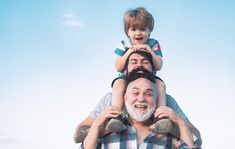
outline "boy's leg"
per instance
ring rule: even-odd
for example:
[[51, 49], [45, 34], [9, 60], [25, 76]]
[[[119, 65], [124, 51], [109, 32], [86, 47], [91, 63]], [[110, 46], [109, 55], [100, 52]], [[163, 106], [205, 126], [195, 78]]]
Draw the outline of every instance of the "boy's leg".
[[[150, 126], [150, 128], [153, 132], [158, 133], [167, 133], [171, 131], [173, 125], [171, 121], [167, 118], [163, 118], [159, 119], [158, 118], [154, 118], [154, 121], [153, 119], [154, 124]], [[167, 104], [166, 97], [166, 88], [164, 82], [159, 79], [156, 79], [156, 84], [158, 91], [158, 97], [157, 101], [158, 103], [157, 107], [164, 106], [168, 105]]]
[[158, 98], [157, 105], [158, 103], [157, 107], [164, 106], [168, 105], [167, 104], [166, 95], [166, 87], [164, 82], [159, 79], [156, 79], [156, 84], [158, 91]]
[[[124, 93], [126, 86], [126, 81], [124, 79], [120, 78], [115, 81], [113, 85], [112, 96], [112, 102], [111, 104], [117, 107], [121, 110], [123, 109], [124, 101]], [[126, 127], [123, 123], [122, 116], [118, 116], [120, 117], [110, 119], [106, 125], [105, 128], [108, 132], [120, 132], [126, 129]]]
[[118, 79], [114, 82], [112, 90], [112, 100], [111, 104], [117, 107], [122, 110], [123, 109], [124, 101], [124, 94], [126, 87], [126, 81], [124, 79], [120, 78], [121, 79]]

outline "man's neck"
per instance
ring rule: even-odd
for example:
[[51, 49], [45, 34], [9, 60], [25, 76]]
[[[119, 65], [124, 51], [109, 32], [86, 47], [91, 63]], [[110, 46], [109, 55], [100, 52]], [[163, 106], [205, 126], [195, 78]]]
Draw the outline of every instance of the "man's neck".
[[138, 146], [143, 143], [144, 140], [151, 132], [149, 128], [149, 127], [151, 123], [151, 121], [147, 120], [149, 121], [140, 122], [136, 121], [132, 119], [131, 118], [130, 122], [133, 127], [135, 127], [136, 131], [137, 138], [137, 142]]
[[130, 122], [132, 126], [138, 126], [136, 127], [141, 126], [148, 127], [152, 124], [151, 120], [148, 119], [148, 120], [140, 122], [133, 119], [129, 117], [129, 122]]

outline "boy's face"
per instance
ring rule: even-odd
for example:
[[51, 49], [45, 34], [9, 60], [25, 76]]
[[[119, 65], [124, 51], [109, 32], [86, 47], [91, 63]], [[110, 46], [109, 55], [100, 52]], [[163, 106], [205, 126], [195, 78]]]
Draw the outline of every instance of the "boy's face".
[[146, 44], [148, 37], [149, 39], [150, 32], [148, 27], [139, 28], [135, 27], [130, 27], [128, 30], [127, 34], [128, 34], [129, 39], [130, 39], [132, 44], [135, 45], [137, 45]]

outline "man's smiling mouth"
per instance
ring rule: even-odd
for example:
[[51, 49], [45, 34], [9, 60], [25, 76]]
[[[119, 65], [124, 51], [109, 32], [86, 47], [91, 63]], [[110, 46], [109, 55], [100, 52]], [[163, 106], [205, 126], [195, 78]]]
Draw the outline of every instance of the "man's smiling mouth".
[[147, 109], [149, 107], [147, 105], [137, 104], [133, 106], [136, 108], [139, 109]]

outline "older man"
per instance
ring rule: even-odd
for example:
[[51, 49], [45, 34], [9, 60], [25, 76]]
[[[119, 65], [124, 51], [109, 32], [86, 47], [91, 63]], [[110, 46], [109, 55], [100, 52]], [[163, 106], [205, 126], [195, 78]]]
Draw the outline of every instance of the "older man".
[[[82, 142], [87, 134], [88, 130], [92, 124], [99, 114], [109, 106], [111, 105], [111, 93], [107, 93], [100, 101], [95, 108], [85, 120], [79, 124], [76, 130], [74, 135], [74, 139], [75, 143], [79, 143]], [[143, 51], [136, 51], [131, 54], [127, 60], [126, 67], [126, 74], [127, 74], [137, 68], [142, 67], [149, 71], [153, 72], [154, 74], [152, 67], [152, 60], [151, 56], [147, 53]], [[198, 137], [200, 142], [201, 142], [201, 138], [200, 133], [192, 124], [188, 119], [176, 102], [170, 95], [167, 95], [167, 106], [171, 107], [186, 123], [190, 129], [193, 133], [195, 135]]]
[[200, 148], [200, 146], [194, 142], [193, 136], [190, 130], [187, 125], [181, 117], [172, 109], [168, 107], [164, 106], [157, 109], [156, 115], [159, 117], [167, 117], [179, 127], [180, 133], [180, 140], [168, 134], [156, 134], [152, 132], [149, 128], [151, 122], [150, 118], [153, 114], [157, 106], [157, 88], [155, 82], [155, 78], [152, 73], [140, 73], [131, 73], [129, 78], [127, 80], [127, 85], [126, 92], [124, 98], [125, 102], [125, 106], [127, 110], [128, 115], [128, 119], [126, 120], [127, 130], [120, 133], [111, 133], [100, 139], [99, 138], [100, 133], [104, 127], [105, 123], [108, 119], [116, 117], [121, 114], [121, 111], [117, 108], [113, 106], [109, 107], [100, 114], [93, 123], [85, 140], [82, 147], [90, 149], [94, 148], [113, 148], [117, 149], [128, 148], [132, 149], [143, 148], [152, 148], [150, 149], [159, 148], [165, 149], [172, 148]]

